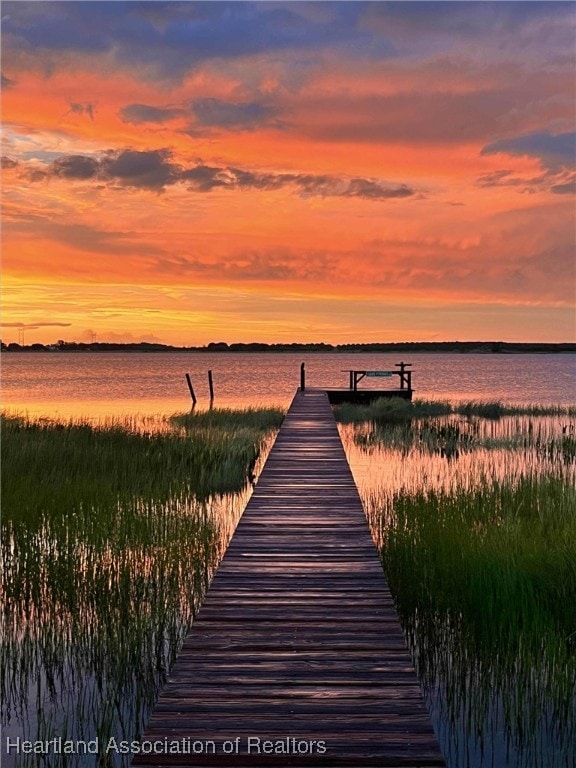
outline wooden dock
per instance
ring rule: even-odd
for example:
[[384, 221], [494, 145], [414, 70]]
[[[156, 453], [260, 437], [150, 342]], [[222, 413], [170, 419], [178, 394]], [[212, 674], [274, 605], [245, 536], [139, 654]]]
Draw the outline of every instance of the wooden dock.
[[387, 585], [325, 391], [309, 390], [297, 393], [253, 493], [142, 738], [142, 749], [151, 753], [134, 755], [134, 766], [311, 766], [386, 767], [444, 766]]

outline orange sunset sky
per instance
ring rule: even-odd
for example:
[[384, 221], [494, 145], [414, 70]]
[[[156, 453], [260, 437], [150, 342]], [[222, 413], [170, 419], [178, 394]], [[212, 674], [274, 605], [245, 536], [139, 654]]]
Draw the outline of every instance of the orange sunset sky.
[[74, 341], [154, 341], [178, 345], [200, 345], [213, 341], [355, 342], [437, 340], [574, 341], [575, 238], [574, 3], [561, 2], [370, 2], [2, 2], [3, 341], [41, 342]]

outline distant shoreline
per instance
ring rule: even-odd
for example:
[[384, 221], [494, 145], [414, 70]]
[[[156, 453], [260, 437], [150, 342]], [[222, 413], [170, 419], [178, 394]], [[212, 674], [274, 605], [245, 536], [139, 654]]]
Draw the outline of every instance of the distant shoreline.
[[400, 342], [355, 344], [295, 343], [290, 344], [276, 343], [237, 343], [213, 342], [203, 346], [180, 347], [147, 342], [126, 344], [127, 343], [101, 343], [61, 342], [51, 345], [33, 344], [29, 345], [9, 344], [2, 344], [2, 352], [18, 353], [25, 352], [141, 352], [151, 353], [164, 352], [235, 353], [252, 353], [256, 352], [277, 353], [407, 353], [421, 352], [434, 353], [490, 354], [529, 354], [576, 353], [576, 343], [496, 342]]

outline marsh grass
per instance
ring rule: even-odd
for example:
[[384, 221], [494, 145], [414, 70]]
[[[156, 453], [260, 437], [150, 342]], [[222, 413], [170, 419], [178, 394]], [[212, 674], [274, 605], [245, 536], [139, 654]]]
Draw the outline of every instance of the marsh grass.
[[[386, 570], [403, 612], [412, 614], [416, 609], [449, 614], [452, 623], [458, 621], [480, 648], [496, 642], [501, 652], [508, 648], [515, 652], [521, 636], [523, 647], [540, 653], [544, 635], [559, 636], [566, 643], [576, 632], [576, 490], [558, 477], [524, 478], [515, 486], [502, 481], [471, 490], [451, 492], [427, 491], [412, 494], [400, 493], [381, 508], [372, 522], [377, 526]], [[529, 627], [529, 635], [520, 631]]]
[[[57, 736], [72, 738], [134, 738], [140, 729], [197, 610], [212, 573], [225, 548], [249, 494], [248, 475], [258, 471], [258, 455], [283, 416], [276, 411], [266, 414], [225, 412], [194, 420], [183, 429], [136, 432], [132, 421], [93, 425], [78, 420], [64, 423], [10, 416], [2, 418], [2, 555], [4, 574], [4, 642], [1, 650], [3, 726], [28, 739]], [[66, 757], [66, 766], [84, 765], [81, 758]], [[21, 755], [19, 765], [34, 765], [34, 759]], [[58, 765], [58, 756], [51, 757], [43, 765]], [[111, 758], [98, 765], [119, 764]]]
[[284, 413], [280, 408], [248, 408], [241, 410], [218, 408], [202, 411], [192, 411], [187, 413], [174, 415], [170, 418], [171, 422], [188, 430], [194, 430], [200, 428], [220, 428], [227, 429], [240, 427], [265, 431], [275, 428], [279, 428], [284, 417]]
[[[449, 766], [522, 766], [526, 768], [572, 768], [576, 763], [576, 560], [576, 466], [573, 434], [563, 412], [554, 418], [514, 414], [495, 423], [485, 417], [452, 415], [400, 423], [358, 425], [346, 445], [369, 453], [372, 468], [383, 460], [397, 467], [382, 483], [375, 474], [370, 484], [359, 481], [368, 518], [433, 712]], [[440, 452], [439, 445], [453, 439], [459, 453]]]
[[[516, 764], [530, 766], [572, 766], [576, 757], [576, 724], [574, 714], [576, 683], [576, 490], [558, 477], [528, 478], [513, 486], [505, 482], [456, 493], [434, 492], [396, 495], [386, 514], [371, 515], [382, 544], [382, 559], [401, 616], [415, 650], [420, 675], [442, 685], [442, 702], [448, 722], [456, 722], [466, 712], [468, 735], [489, 742], [483, 729], [495, 700], [500, 700], [507, 739], [520, 758]], [[546, 751], [538, 757], [535, 736], [543, 716], [555, 730], [556, 754]]]
[[384, 447], [399, 451], [405, 456], [419, 454], [432, 455], [437, 454], [449, 459], [456, 458], [465, 454], [484, 451], [504, 451], [525, 457], [530, 454], [553, 463], [558, 461], [568, 464], [576, 462], [576, 423], [565, 415], [553, 417], [526, 416], [522, 415], [504, 416], [496, 421], [478, 416], [452, 414], [443, 416], [412, 418], [408, 420], [369, 422], [354, 425], [353, 437], [354, 443], [364, 451], [377, 451]]
[[360, 423], [370, 421], [376, 423], [393, 423], [409, 421], [410, 419], [455, 414], [467, 416], [479, 416], [485, 418], [498, 419], [504, 416], [520, 415], [527, 416], [576, 416], [576, 407], [568, 406], [543, 406], [535, 404], [519, 406], [508, 405], [498, 401], [472, 401], [457, 403], [440, 400], [439, 401], [415, 399], [411, 401], [401, 398], [393, 397], [389, 398], [380, 398], [367, 405], [345, 403], [334, 407], [335, 419], [342, 423]]
[[254, 467], [263, 436], [278, 428], [283, 416], [281, 411], [269, 409], [264, 411], [214, 411], [196, 415], [183, 414], [172, 417], [174, 423], [183, 426], [185, 433], [151, 431], [143, 432], [133, 430], [131, 421], [96, 425], [78, 420], [67, 422], [35, 420], [24, 417], [2, 417], [3, 474], [2, 479], [6, 515], [11, 519], [30, 510], [35, 516], [43, 510], [50, 514], [66, 513], [80, 504], [96, 504], [103, 509], [113, 510], [115, 497], [152, 497], [156, 500], [167, 500], [173, 493], [185, 491], [203, 500], [213, 493], [240, 491]]

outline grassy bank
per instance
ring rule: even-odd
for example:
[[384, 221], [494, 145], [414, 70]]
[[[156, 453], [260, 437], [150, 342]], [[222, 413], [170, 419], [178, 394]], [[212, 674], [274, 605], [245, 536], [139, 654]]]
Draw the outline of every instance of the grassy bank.
[[[554, 476], [537, 480], [527, 478], [515, 486], [503, 482], [471, 492], [399, 494], [387, 514], [371, 515], [382, 539], [382, 559], [400, 614], [412, 644], [421, 677], [439, 697], [445, 723], [458, 724], [472, 742], [477, 741], [487, 753], [492, 747], [489, 723], [500, 705], [506, 743], [516, 757], [512, 764], [534, 767], [571, 766], [576, 758], [576, 720], [574, 714], [576, 663], [576, 489]], [[537, 732], [553, 734], [554, 749], [545, 746], [540, 754]], [[460, 754], [466, 751], [461, 734], [451, 734], [452, 750], [460, 739]]]
[[414, 494], [402, 493], [396, 496], [387, 510], [384, 504], [371, 518], [381, 540], [383, 562], [402, 613], [406, 615], [448, 616], [480, 648], [497, 647], [500, 653], [516, 653], [520, 647], [537, 655], [541, 653], [544, 641], [555, 639], [567, 652], [576, 640], [576, 489], [558, 477], [524, 478], [517, 485], [501, 482], [474, 489], [449, 492], [422, 491]]
[[175, 416], [172, 422], [183, 427], [185, 431], [142, 433], [131, 429], [131, 421], [95, 426], [86, 421], [55, 422], [17, 417], [2, 417], [2, 486], [5, 518], [16, 520], [23, 516], [58, 515], [88, 505], [104, 509], [113, 507], [117, 498], [148, 497], [160, 502], [183, 492], [202, 500], [211, 494], [240, 490], [253, 469], [263, 436], [280, 426], [283, 416], [279, 410], [215, 411], [203, 414]]
[[[514, 415], [495, 425], [479, 417], [464, 421], [445, 416], [420, 418], [413, 421], [357, 425], [347, 446], [371, 457], [372, 483], [363, 490], [364, 503], [390, 585], [440, 732], [449, 765], [502, 765], [529, 768], [571, 768], [576, 762], [576, 528], [575, 447], [569, 419]], [[378, 479], [385, 470], [385, 483]], [[349, 436], [351, 426], [342, 429]]]
[[342, 423], [360, 423], [370, 421], [376, 423], [387, 423], [404, 422], [417, 418], [443, 416], [455, 414], [495, 419], [512, 415], [541, 416], [554, 416], [559, 415], [576, 416], [576, 407], [531, 405], [521, 406], [511, 406], [498, 401], [472, 401], [457, 403], [446, 401], [423, 400], [417, 399], [411, 401], [401, 398], [380, 398], [367, 405], [345, 403], [334, 407], [335, 419]]
[[[283, 419], [279, 411], [215, 412], [175, 418], [174, 432], [134, 432], [131, 423], [93, 426], [86, 422], [57, 423], [14, 417], [2, 418], [2, 556], [4, 572], [4, 641], [1, 652], [2, 680], [2, 721], [28, 739], [49, 738], [56, 735], [71, 738], [134, 738], [189, 627], [213, 570], [247, 500], [249, 475], [254, 469], [261, 447]], [[67, 756], [66, 767], [75, 765], [74, 758]], [[58, 765], [55, 755], [45, 765]]]

